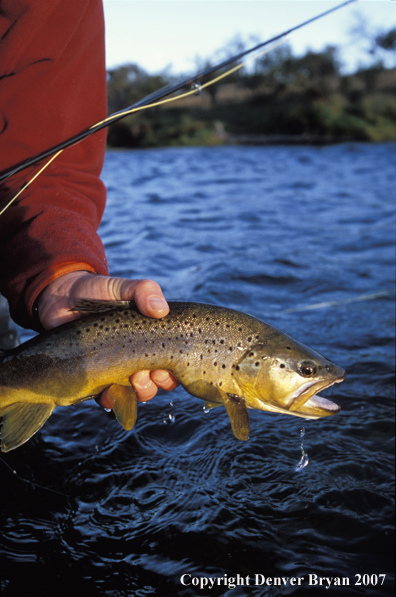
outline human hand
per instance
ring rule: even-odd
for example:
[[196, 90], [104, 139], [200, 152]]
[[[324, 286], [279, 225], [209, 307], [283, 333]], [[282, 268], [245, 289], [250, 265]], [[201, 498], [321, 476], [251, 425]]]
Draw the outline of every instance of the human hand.
[[[161, 318], [168, 314], [169, 309], [160, 287], [156, 282], [149, 280], [132, 280], [121, 278], [93, 275], [85, 271], [76, 271], [60, 277], [46, 287], [39, 297], [38, 306], [40, 322], [46, 330], [50, 329], [68, 321], [81, 317], [81, 313], [77, 311], [70, 311], [76, 304], [79, 299], [122, 300], [133, 300], [142, 314], [154, 318]], [[154, 397], [159, 389], [172, 390], [179, 384], [170, 372], [160, 369], [153, 371], [140, 371], [131, 376], [130, 380], [136, 392], [138, 400], [144, 402]], [[104, 408], [112, 408], [107, 398], [106, 389], [96, 401]]]

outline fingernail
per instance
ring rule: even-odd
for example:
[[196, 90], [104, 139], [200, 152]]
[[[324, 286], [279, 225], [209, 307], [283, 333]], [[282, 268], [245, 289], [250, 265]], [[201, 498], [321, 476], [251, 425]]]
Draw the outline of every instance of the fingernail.
[[157, 296], [151, 296], [148, 301], [150, 306], [153, 310], [160, 311], [169, 309], [167, 304], [161, 297]]

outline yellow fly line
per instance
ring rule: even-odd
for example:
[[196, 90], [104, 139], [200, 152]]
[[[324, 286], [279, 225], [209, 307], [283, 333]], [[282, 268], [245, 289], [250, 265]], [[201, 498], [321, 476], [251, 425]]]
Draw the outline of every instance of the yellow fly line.
[[[215, 78], [197, 88], [195, 87], [187, 92], [173, 97], [142, 106], [133, 108], [125, 111], [124, 115], [126, 116], [134, 113], [140, 111], [155, 107], [191, 96], [223, 79], [244, 67], [247, 64], [252, 61], [269, 52], [281, 44], [287, 39], [287, 34], [283, 38], [264, 50], [257, 53]], [[0, 217], [4, 212], [33, 182], [65, 149], [61, 149], [50, 158], [41, 168], [18, 192], [2, 209], [0, 212]], [[119, 117], [119, 113], [110, 116], [103, 120], [91, 126], [90, 128], [94, 128], [102, 124], [110, 124], [112, 120]]]

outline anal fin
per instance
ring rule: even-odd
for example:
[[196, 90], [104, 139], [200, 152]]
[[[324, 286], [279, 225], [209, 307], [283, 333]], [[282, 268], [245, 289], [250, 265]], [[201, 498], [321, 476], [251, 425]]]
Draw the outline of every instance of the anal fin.
[[0, 415], [3, 419], [1, 431], [1, 451], [7, 452], [18, 447], [30, 439], [43, 425], [52, 413], [56, 404], [40, 403], [26, 403], [18, 402], [7, 406], [1, 410]]
[[106, 396], [116, 417], [117, 420], [125, 430], [131, 430], [135, 424], [137, 416], [137, 399], [135, 391], [131, 386], [125, 386], [117, 384], [114, 384], [105, 390]]
[[234, 436], [238, 439], [246, 441], [249, 436], [250, 426], [249, 417], [245, 401], [243, 397], [232, 394], [226, 394], [226, 398], [224, 398], [224, 403], [229, 416]]

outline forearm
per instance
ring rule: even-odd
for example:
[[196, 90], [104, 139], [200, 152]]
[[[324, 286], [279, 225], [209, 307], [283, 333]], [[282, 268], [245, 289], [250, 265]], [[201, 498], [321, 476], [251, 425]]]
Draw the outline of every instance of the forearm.
[[[4, 169], [73, 135], [106, 116], [106, 77], [104, 63], [104, 40], [102, 6], [100, 0], [55, 0], [49, 4], [47, 0], [3, 0], [0, 10], [1, 51], [0, 56], [0, 92], [3, 120], [0, 124], [0, 169]], [[24, 327], [34, 327], [31, 310], [35, 299], [46, 285], [63, 273], [83, 269], [101, 274], [108, 274], [103, 246], [96, 232], [103, 213], [105, 202], [105, 189], [99, 178], [105, 150], [105, 133], [101, 132], [64, 151], [0, 218], [0, 290], [8, 298], [13, 318]], [[11, 197], [32, 174], [31, 170], [9, 180], [3, 194]]]

